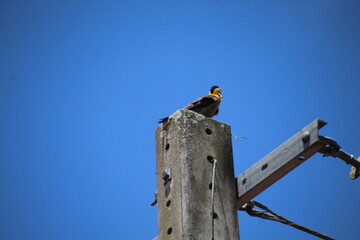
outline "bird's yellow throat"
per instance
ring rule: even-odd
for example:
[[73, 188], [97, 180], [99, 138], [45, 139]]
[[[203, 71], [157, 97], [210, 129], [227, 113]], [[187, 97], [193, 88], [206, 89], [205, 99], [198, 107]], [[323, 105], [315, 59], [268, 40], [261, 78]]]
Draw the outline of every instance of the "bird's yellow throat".
[[223, 98], [222, 94], [221, 93], [221, 89], [219, 88], [215, 88], [217, 89], [214, 89], [212, 93], [210, 91], [209, 95], [214, 96], [220, 99]]

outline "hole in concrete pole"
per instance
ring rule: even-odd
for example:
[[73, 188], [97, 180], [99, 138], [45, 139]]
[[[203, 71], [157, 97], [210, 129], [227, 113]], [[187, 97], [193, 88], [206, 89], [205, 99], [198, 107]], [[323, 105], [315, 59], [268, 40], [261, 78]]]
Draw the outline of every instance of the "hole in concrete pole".
[[171, 200], [169, 200], [166, 202], [166, 206], [169, 207], [171, 204]]
[[170, 146], [170, 144], [168, 142], [165, 147], [165, 150], [168, 150]]
[[215, 212], [213, 212], [212, 217], [217, 220], [219, 218], [217, 213]]
[[169, 236], [172, 232], [172, 228], [170, 228], [172, 227], [168, 228], [167, 233]]
[[208, 128], [206, 128], [205, 132], [209, 135], [213, 134], [212, 133], [212, 131]]
[[245, 185], [247, 180], [245, 177], [242, 181], [242, 185]]
[[213, 163], [213, 159], [215, 159], [211, 156], [209, 155], [208, 154], [207, 159], [210, 163]]
[[212, 190], [212, 183], [209, 184], [209, 189]]
[[266, 168], [267, 170], [268, 164], [267, 162], [266, 164], [264, 164], [261, 168], [261, 169], [263, 172]]

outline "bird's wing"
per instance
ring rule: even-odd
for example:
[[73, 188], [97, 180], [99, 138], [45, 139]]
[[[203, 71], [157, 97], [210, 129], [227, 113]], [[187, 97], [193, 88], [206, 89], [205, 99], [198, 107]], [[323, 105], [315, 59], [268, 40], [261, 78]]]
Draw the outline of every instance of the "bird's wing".
[[216, 102], [216, 100], [211, 96], [206, 96], [202, 97], [189, 104], [189, 105], [185, 107], [185, 109], [192, 110], [194, 110], [206, 107]]

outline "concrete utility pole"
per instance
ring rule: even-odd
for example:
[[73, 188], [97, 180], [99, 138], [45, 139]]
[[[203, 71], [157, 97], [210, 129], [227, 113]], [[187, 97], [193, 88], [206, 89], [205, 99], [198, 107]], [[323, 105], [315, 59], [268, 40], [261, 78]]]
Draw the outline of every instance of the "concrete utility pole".
[[[153, 240], [239, 240], [239, 235], [237, 210], [243, 210], [243, 206], [288, 173], [318, 152], [326, 156], [338, 158], [351, 165], [350, 178], [355, 179], [360, 176], [360, 158], [356, 158], [343, 150], [334, 139], [319, 135], [319, 130], [327, 123], [319, 119], [315, 120], [251, 167], [234, 179], [234, 173], [230, 126], [205, 117], [192, 111], [180, 110], [170, 116], [169, 120], [157, 128], [156, 133], [158, 219], [159, 235]], [[216, 179], [212, 185], [212, 172], [215, 168], [216, 172]], [[214, 188], [216, 197], [212, 198], [212, 188]], [[214, 206], [212, 200], [216, 200]]]
[[[174, 239], [179, 240], [211, 240], [213, 231], [215, 240], [239, 240], [238, 217], [236, 203], [236, 182], [234, 174], [231, 137], [230, 126], [205, 117], [192, 111], [184, 110], [179, 110], [171, 116], [167, 122], [158, 127], [156, 131], [157, 181], [158, 225], [158, 240]], [[215, 186], [211, 185], [214, 158], [216, 161], [216, 171]], [[214, 213], [212, 216], [212, 199], [211, 195], [213, 186], [215, 191]]]

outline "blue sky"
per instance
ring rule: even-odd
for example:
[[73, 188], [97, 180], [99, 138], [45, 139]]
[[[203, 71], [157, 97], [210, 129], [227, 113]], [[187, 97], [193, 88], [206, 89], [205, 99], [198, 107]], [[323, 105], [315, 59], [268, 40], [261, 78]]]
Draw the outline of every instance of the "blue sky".
[[[359, 157], [360, 115], [360, 2], [347, 0], [289, 1], [274, 0], [266, 1], [204, 0], [182, 1], [80, 1], [6, 0], [1, 2], [0, 13], [0, 190], [0, 240], [121, 239], [151, 239], [157, 235], [157, 208], [150, 206], [156, 189], [155, 168], [155, 131], [158, 119], [168, 115], [208, 92], [210, 85], [222, 86], [224, 98], [219, 115], [214, 119], [231, 125], [233, 135], [248, 137], [246, 141], [233, 142], [235, 175], [238, 175], [316, 118], [329, 122], [319, 133], [335, 138], [346, 151]], [[317, 154], [256, 198], [284, 217], [338, 239], [357, 239], [358, 216], [360, 212], [360, 180], [351, 181], [348, 177], [350, 167], [340, 160], [322, 157]], [[311, 236], [280, 224], [255, 219], [239, 211], [241, 239], [317, 239]]]

